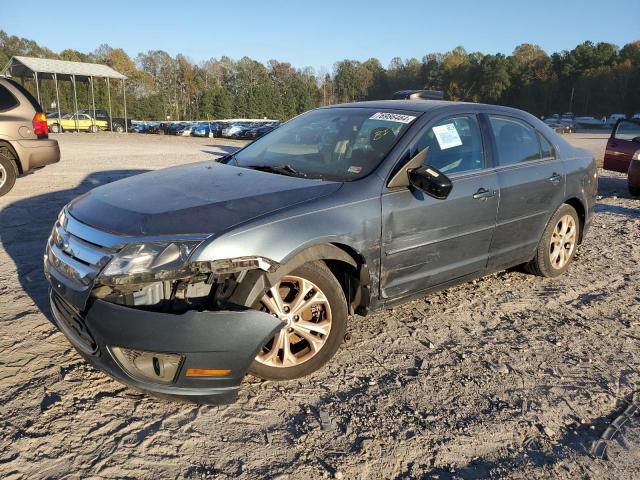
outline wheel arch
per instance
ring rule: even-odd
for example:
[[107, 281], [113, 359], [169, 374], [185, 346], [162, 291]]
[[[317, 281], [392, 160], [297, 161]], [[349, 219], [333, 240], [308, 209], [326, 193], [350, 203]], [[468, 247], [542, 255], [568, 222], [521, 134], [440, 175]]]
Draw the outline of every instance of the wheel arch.
[[578, 244], [581, 244], [583, 239], [583, 233], [586, 220], [586, 209], [583, 202], [579, 198], [575, 197], [570, 197], [564, 201], [564, 203], [574, 208], [577, 212], [580, 223], [580, 229], [579, 233]]
[[12, 154], [14, 158], [14, 162], [18, 171], [19, 174], [23, 174], [24, 172], [23, 168], [22, 163], [15, 149], [11, 144], [10, 142], [4, 140], [0, 140], [0, 147], [6, 147]]
[[304, 264], [316, 261], [322, 261], [330, 270], [342, 287], [347, 300], [349, 313], [366, 314], [371, 300], [370, 295], [371, 279], [369, 267], [364, 256], [351, 246], [341, 243], [332, 242], [313, 245], [298, 252], [280, 266], [274, 273], [270, 274], [270, 280], [274, 280], [294, 270]]

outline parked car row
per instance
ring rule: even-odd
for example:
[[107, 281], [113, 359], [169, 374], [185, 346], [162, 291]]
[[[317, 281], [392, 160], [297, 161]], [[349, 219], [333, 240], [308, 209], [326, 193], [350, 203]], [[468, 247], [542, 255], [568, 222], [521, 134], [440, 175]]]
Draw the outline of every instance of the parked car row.
[[[607, 117], [603, 117], [599, 119], [592, 116], [576, 116], [571, 112], [566, 112], [562, 114], [553, 114], [543, 118], [543, 122], [559, 133], [573, 133], [578, 128], [591, 129], [610, 128], [614, 127], [619, 120], [627, 119], [627, 115], [619, 113], [612, 114]], [[630, 119], [640, 119], [640, 113], [635, 113]]]
[[212, 122], [137, 122], [132, 126], [130, 130], [137, 133], [151, 133], [169, 135], [207, 137], [223, 137], [237, 139], [245, 139], [254, 140], [273, 130], [282, 123], [277, 121], [261, 122], [230, 122], [214, 121]]

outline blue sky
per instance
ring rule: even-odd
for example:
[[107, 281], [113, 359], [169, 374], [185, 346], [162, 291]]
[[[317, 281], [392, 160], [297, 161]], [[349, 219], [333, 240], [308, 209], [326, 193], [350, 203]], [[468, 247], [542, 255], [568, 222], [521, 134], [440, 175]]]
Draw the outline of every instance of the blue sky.
[[526, 42], [538, 44], [549, 52], [570, 49], [584, 40], [613, 42], [619, 45], [640, 39], [640, 2], [636, 0], [619, 0], [613, 3], [602, 0], [539, 0], [531, 1], [505, 0], [405, 1], [401, 0], [315, 1], [252, 0], [215, 2], [199, 1], [145, 1], [71, 2], [59, 0], [25, 5], [15, 1], [0, 1], [0, 28], [9, 34], [29, 38], [57, 52], [68, 47], [88, 53], [103, 43], [122, 48], [133, 56], [142, 51], [161, 49], [173, 55], [183, 53], [196, 62], [224, 55], [237, 59], [245, 55], [264, 62], [271, 58], [290, 62], [297, 67], [309, 66], [331, 70], [334, 62], [347, 58], [359, 60], [376, 57], [386, 66], [394, 56], [420, 58], [428, 52], [445, 52], [459, 45], [470, 51], [489, 53], [511, 53], [516, 45]]

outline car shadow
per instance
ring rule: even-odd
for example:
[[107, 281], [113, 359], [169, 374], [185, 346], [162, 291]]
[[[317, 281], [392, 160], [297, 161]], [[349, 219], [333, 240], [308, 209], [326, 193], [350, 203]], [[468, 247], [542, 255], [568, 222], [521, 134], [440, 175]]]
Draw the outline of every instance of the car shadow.
[[223, 156], [235, 153], [242, 148], [241, 146], [221, 145], [215, 145], [204, 145], [207, 147], [211, 147], [213, 150], [200, 150], [204, 153], [211, 154], [209, 155]]
[[43, 271], [43, 260], [45, 245], [54, 223], [61, 209], [74, 198], [98, 186], [148, 171], [140, 169], [96, 172], [86, 176], [78, 186], [74, 188], [52, 192], [23, 199], [10, 204], [0, 210], [0, 235], [2, 246], [16, 266], [18, 281], [23, 290], [43, 313], [48, 316], [48, 286]]
[[232, 145], [205, 145], [205, 147], [209, 147], [213, 150], [201, 150], [201, 152], [222, 157], [229, 155], [236, 152], [242, 148], [238, 146]]

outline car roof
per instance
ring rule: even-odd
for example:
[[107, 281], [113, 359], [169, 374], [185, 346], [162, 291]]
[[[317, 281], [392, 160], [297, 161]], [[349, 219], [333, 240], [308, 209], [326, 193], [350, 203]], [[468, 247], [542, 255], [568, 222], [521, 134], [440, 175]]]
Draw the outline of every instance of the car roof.
[[440, 100], [379, 100], [375, 101], [366, 101], [332, 105], [320, 108], [333, 108], [337, 107], [378, 109], [403, 110], [417, 112], [427, 112], [456, 107], [462, 107], [466, 106], [471, 107], [475, 110], [489, 110], [497, 112], [512, 113], [527, 113], [520, 110], [509, 107], [471, 102], [452, 101]]

